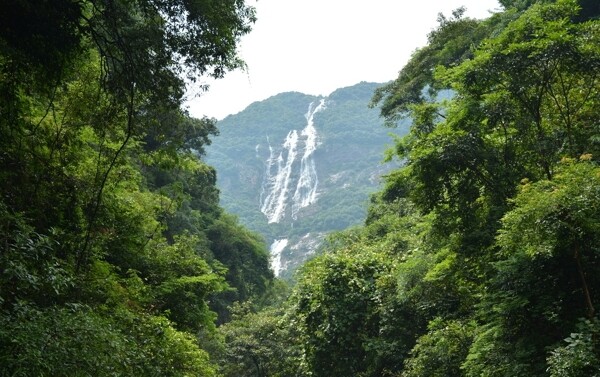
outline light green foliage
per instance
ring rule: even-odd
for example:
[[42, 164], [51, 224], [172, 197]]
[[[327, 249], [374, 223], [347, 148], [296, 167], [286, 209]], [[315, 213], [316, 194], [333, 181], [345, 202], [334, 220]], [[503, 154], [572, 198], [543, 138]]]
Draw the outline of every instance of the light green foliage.
[[312, 374], [318, 376], [331, 374], [344, 375], [375, 375], [383, 370], [384, 365], [379, 365], [382, 357], [388, 356], [383, 334], [386, 319], [392, 319], [385, 315], [386, 303], [381, 301], [390, 281], [390, 266], [382, 255], [366, 251], [361, 252], [360, 258], [353, 255], [358, 250], [354, 248], [354, 253], [350, 250], [340, 251], [335, 254], [326, 254], [307, 263], [303, 268], [305, 272], [299, 280], [293, 299], [295, 303], [293, 324], [299, 329], [307, 364]]
[[234, 313], [232, 321], [220, 327], [219, 331], [224, 338], [225, 349], [219, 361], [223, 375], [229, 377], [271, 376], [276, 377], [297, 376], [306, 375], [302, 372], [300, 347], [297, 341], [297, 335], [294, 328], [287, 323], [288, 318], [284, 316], [282, 310], [268, 308], [256, 313], [247, 310], [243, 307], [238, 306]]
[[63, 376], [114, 376], [131, 375], [182, 376], [189, 375], [216, 376], [215, 372], [208, 360], [208, 355], [198, 348], [194, 338], [188, 334], [177, 332], [165, 318], [122, 313], [108, 317], [80, 305], [36, 309], [28, 305], [21, 304], [15, 308], [12, 316], [3, 316], [1, 322], [0, 343], [5, 351], [1, 355], [3, 375], [20, 376], [42, 375]]
[[582, 320], [579, 324], [576, 332], [572, 333], [567, 337], [562, 345], [553, 350], [548, 358], [548, 362], [549, 366], [548, 370], [550, 377], [576, 377], [591, 376], [595, 377], [600, 375], [600, 360], [596, 350], [598, 346], [597, 344], [598, 328], [596, 321]]
[[[414, 343], [416, 334], [425, 323], [418, 317], [419, 309], [413, 298], [401, 295], [404, 289], [409, 290], [412, 286], [401, 271], [403, 266], [409, 266], [412, 253], [420, 247], [419, 234], [428, 226], [418, 223], [410, 208], [400, 204], [381, 209], [371, 215], [369, 224], [363, 229], [346, 230], [329, 238], [324, 254], [306, 263], [301, 270], [292, 299], [292, 328], [298, 328], [308, 370], [314, 375], [326, 375], [330, 373], [341, 375], [373, 376], [400, 371], [403, 361]], [[402, 219], [393, 215], [399, 209], [408, 215]], [[408, 267], [404, 272], [419, 274]]]
[[419, 338], [415, 346], [411, 352], [411, 357], [407, 359], [402, 377], [458, 377], [463, 376], [460, 366], [468, 352], [472, 340], [474, 323], [462, 323], [458, 321], [450, 321], [446, 322], [440, 319], [437, 319], [430, 322], [428, 328], [428, 332]]
[[214, 271], [205, 260], [198, 256], [196, 250], [197, 238], [184, 234], [176, 237], [175, 242], [171, 245], [164, 243], [148, 246], [150, 254], [143, 268], [141, 277], [153, 288], [151, 292], [153, 305], [157, 310], [166, 312], [166, 316], [177, 324], [178, 328], [187, 330], [193, 333], [203, 329], [212, 329], [217, 315], [209, 311], [207, 299], [210, 295], [224, 290], [228, 287], [219, 270]]
[[600, 222], [597, 209], [600, 204], [600, 171], [596, 165], [586, 161], [578, 162], [566, 160], [558, 169], [553, 180], [524, 184], [514, 201], [515, 207], [505, 215], [498, 239], [502, 257], [495, 265], [498, 272], [491, 281], [490, 289], [484, 297], [480, 310], [480, 315], [486, 323], [476, 338], [466, 366], [472, 376], [478, 375], [486, 370], [494, 370], [497, 375], [543, 375], [547, 347], [565, 338], [573, 331], [579, 318], [587, 316], [591, 319], [595, 316], [595, 306], [599, 298], [595, 288], [598, 284], [598, 229]]
[[520, 188], [520, 192], [514, 200], [515, 208], [506, 214], [503, 219], [503, 228], [498, 235], [498, 242], [508, 257], [518, 251], [534, 258], [538, 256], [554, 256], [562, 253], [575, 252], [574, 247], [582, 248], [579, 253], [586, 254], [586, 248], [595, 247], [595, 237], [600, 230], [600, 220], [598, 216], [600, 203], [600, 171], [595, 164], [586, 160], [592, 156], [584, 155], [581, 161], [564, 159], [552, 181], [543, 180], [534, 183], [524, 182]]

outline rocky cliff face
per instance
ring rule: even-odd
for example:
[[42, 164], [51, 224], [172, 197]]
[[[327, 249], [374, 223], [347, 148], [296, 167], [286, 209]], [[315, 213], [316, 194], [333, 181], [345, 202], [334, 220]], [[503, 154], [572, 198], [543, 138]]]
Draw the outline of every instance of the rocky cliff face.
[[381, 164], [385, 148], [393, 142], [390, 133], [403, 134], [403, 126], [393, 130], [384, 128], [377, 109], [369, 109], [367, 105], [377, 84], [361, 83], [354, 86], [337, 90], [326, 97], [318, 97], [295, 93], [284, 93], [253, 104], [240, 113], [228, 117], [219, 123], [220, 135], [207, 150], [207, 161], [216, 168], [223, 206], [232, 213], [237, 214], [245, 225], [263, 235], [271, 250], [273, 269], [277, 275], [287, 277], [305, 260], [317, 250], [327, 233], [361, 223], [365, 216], [369, 195], [377, 189], [382, 174], [392, 167]]

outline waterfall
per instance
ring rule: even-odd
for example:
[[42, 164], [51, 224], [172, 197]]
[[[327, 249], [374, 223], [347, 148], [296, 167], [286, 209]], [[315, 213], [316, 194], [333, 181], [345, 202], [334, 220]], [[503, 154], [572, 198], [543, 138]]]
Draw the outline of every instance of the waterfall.
[[305, 142], [304, 153], [301, 159], [300, 173], [296, 189], [292, 199], [292, 218], [296, 219], [299, 210], [315, 202], [317, 195], [317, 190], [318, 180], [314, 157], [314, 151], [316, 150], [318, 141], [316, 128], [314, 126], [314, 115], [318, 112], [326, 108], [325, 99], [321, 99], [318, 105], [315, 108], [314, 102], [309, 105], [309, 108], [305, 116], [307, 120], [307, 126], [301, 131], [301, 135], [305, 137]]
[[283, 145], [283, 149], [277, 154], [269, 142], [269, 147], [270, 155], [267, 161], [267, 165], [265, 177], [263, 183], [261, 199], [261, 212], [266, 215], [269, 223], [278, 223], [284, 216], [288, 197], [288, 193], [292, 171], [292, 167], [297, 155], [298, 135], [296, 129], [289, 132]]
[[271, 267], [276, 277], [279, 276], [282, 269], [281, 254], [282, 252], [288, 244], [288, 239], [280, 239], [273, 242], [270, 247], [271, 263]]
[[[296, 220], [299, 210], [315, 202], [317, 198], [317, 188], [318, 180], [314, 158], [314, 153], [318, 145], [318, 137], [314, 122], [314, 115], [326, 108], [325, 99], [321, 99], [319, 103], [312, 102], [309, 106], [308, 111], [305, 116], [307, 122], [305, 128], [300, 131], [290, 130], [280, 150], [273, 147], [267, 137], [269, 152], [269, 157], [266, 162], [265, 173], [261, 190], [260, 203], [260, 210], [267, 218], [268, 223], [279, 223], [286, 215], [286, 208], [291, 204], [291, 218]], [[299, 163], [297, 163], [298, 149], [303, 150]], [[293, 180], [297, 180], [293, 194], [291, 194], [294, 184]]]

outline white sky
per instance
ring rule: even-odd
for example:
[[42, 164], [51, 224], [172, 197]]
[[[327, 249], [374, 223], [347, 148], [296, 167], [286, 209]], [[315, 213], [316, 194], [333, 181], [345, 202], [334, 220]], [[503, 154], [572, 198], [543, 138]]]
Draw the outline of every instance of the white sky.
[[500, 9], [498, 0], [261, 0], [257, 1], [247, 0], [246, 4], [256, 6], [258, 20], [250, 33], [241, 40], [239, 52], [248, 67], [247, 72], [237, 71], [230, 72], [222, 79], [210, 83], [209, 91], [191, 100], [188, 104], [192, 116], [200, 117], [204, 115], [221, 119], [228, 115], [240, 112], [253, 102], [262, 100], [282, 92], [295, 91], [313, 95], [327, 95], [338, 88], [350, 86], [362, 81], [385, 82], [396, 78], [398, 72], [416, 49], [425, 45], [427, 33], [437, 26], [436, 18], [439, 11], [450, 17], [452, 10], [464, 5], [467, 9], [467, 16], [478, 18], [488, 17], [491, 11]]

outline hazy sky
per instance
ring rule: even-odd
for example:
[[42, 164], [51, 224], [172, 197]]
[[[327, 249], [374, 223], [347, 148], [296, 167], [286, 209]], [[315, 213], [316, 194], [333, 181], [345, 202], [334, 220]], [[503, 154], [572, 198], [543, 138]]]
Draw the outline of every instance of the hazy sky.
[[469, 17], [484, 18], [500, 7], [496, 0], [274, 0], [247, 0], [246, 4], [256, 6], [258, 20], [250, 33], [241, 40], [240, 55], [248, 65], [247, 72], [237, 71], [229, 72], [224, 79], [211, 82], [209, 91], [187, 103], [191, 114], [200, 117], [204, 115], [221, 119], [228, 115], [237, 113], [252, 103], [285, 91], [297, 91], [313, 95], [327, 95], [338, 88], [354, 85], [360, 81], [385, 82], [396, 78], [399, 71], [417, 48], [426, 44], [426, 34], [436, 26], [437, 15], [440, 11], [449, 16], [452, 10], [464, 5]]

